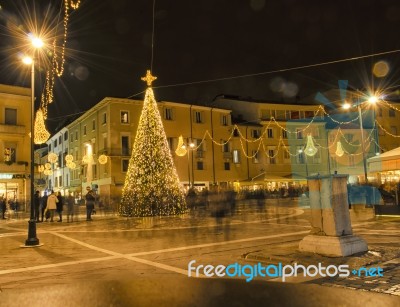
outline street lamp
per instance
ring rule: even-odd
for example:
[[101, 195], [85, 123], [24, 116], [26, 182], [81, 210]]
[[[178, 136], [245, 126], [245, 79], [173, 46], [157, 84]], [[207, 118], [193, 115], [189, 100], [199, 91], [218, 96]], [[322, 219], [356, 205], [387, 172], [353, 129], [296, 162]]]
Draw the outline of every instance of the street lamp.
[[[30, 209], [30, 219], [28, 223], [28, 237], [25, 242], [25, 246], [39, 246], [39, 239], [37, 238], [36, 231], [35, 209], [34, 198], [35, 191], [34, 188], [34, 103], [35, 99], [34, 90], [35, 79], [34, 68], [34, 53], [32, 57], [27, 57], [23, 58], [23, 62], [28, 65], [31, 65], [31, 127], [30, 144], [31, 150], [30, 177], [30, 187], [31, 195], [30, 200], [31, 204]], [[34, 49], [40, 48], [44, 45], [40, 38], [35, 37], [31, 39]]]
[[[190, 174], [190, 152], [195, 146], [196, 145], [192, 142], [189, 142], [189, 149], [187, 150], [188, 168], [188, 179], [189, 189], [194, 186], [194, 179], [193, 164], [192, 167], [192, 176]], [[180, 147], [184, 150], [186, 150], [186, 144], [184, 144]], [[191, 176], [192, 177], [192, 181], [191, 178]]]
[[367, 167], [366, 159], [365, 146], [364, 134], [363, 123], [361, 108], [361, 104], [367, 102], [370, 104], [374, 104], [378, 101], [378, 97], [374, 96], [370, 96], [366, 101], [360, 101], [359, 97], [357, 98], [357, 102], [353, 105], [347, 102], [343, 105], [344, 110], [345, 109], [349, 109], [352, 107], [357, 107], [358, 110], [359, 122], [361, 137], [361, 145], [362, 153], [363, 165], [364, 171], [365, 183], [368, 184]]

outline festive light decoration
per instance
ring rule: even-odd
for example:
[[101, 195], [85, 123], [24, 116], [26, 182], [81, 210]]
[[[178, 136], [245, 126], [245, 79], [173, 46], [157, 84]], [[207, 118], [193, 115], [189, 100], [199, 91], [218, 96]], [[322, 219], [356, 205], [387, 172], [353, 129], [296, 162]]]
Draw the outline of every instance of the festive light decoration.
[[150, 71], [147, 71], [146, 77], [142, 78], [148, 85], [145, 95], [143, 107], [138, 126], [135, 139], [122, 193], [121, 203], [119, 207], [119, 214], [125, 216], [140, 216], [173, 215], [184, 213], [187, 209], [184, 192], [180, 185], [178, 176], [173, 161], [160, 115], [151, 85], [156, 78], [151, 75]]
[[180, 136], [179, 136], [178, 140], [178, 144], [176, 149], [175, 152], [178, 156], [182, 156], [186, 155], [187, 151], [186, 146], [184, 144], [182, 135]]
[[46, 163], [44, 166], [46, 170], [47, 168], [47, 170], [51, 169], [51, 164], [50, 163]]
[[44, 165], [39, 165], [38, 167], [38, 171], [39, 173], [44, 172], [45, 168]]
[[75, 169], [76, 167], [76, 163], [71, 161], [69, 162], [68, 163], [67, 161], [66, 166], [71, 169]]
[[74, 158], [73, 159], [73, 155], [69, 154], [65, 156], [65, 160], [68, 164], [68, 162], [72, 162]]
[[42, 144], [46, 142], [49, 139], [50, 135], [45, 126], [43, 114], [43, 112], [41, 108], [40, 107], [36, 113], [36, 114], [34, 126], [34, 143], [37, 144]]
[[50, 169], [45, 169], [43, 173], [45, 174], [43, 175], [50, 176], [53, 174], [53, 171]]
[[58, 160], [58, 155], [54, 153], [49, 153], [48, 156], [48, 161], [51, 163], [56, 163]]
[[337, 142], [337, 147], [335, 152], [336, 156], [341, 157], [343, 156], [344, 152], [343, 147], [342, 149], [342, 145], [340, 141]]
[[102, 163], [102, 165], [107, 163], [108, 159], [106, 155], [103, 154], [99, 156], [98, 160], [101, 165]]
[[305, 150], [304, 148], [304, 153], [309, 156], [314, 156], [318, 151], [319, 150], [315, 147], [311, 134], [307, 135], [307, 142]]

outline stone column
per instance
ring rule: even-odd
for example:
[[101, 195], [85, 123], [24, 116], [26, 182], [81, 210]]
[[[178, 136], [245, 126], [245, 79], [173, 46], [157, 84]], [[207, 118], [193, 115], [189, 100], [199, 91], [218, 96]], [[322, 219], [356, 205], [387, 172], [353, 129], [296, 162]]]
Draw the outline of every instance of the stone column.
[[316, 176], [308, 177], [309, 192], [311, 216], [311, 233], [302, 240], [299, 245], [300, 251], [311, 252], [329, 256], [347, 256], [367, 251], [368, 249], [366, 242], [359, 237], [353, 235], [350, 218], [347, 187], [347, 175], [334, 174], [336, 175]]

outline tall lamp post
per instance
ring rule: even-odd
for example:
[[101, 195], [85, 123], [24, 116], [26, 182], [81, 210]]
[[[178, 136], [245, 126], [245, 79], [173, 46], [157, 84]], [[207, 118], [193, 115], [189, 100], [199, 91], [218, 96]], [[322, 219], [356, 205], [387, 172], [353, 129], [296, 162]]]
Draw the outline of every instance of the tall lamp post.
[[[28, 223], [28, 237], [25, 242], [25, 246], [39, 246], [39, 239], [37, 238], [36, 231], [35, 211], [34, 196], [35, 192], [34, 185], [34, 106], [35, 98], [34, 89], [35, 77], [34, 56], [32, 57], [25, 57], [23, 60], [24, 64], [31, 65], [31, 130], [30, 145], [31, 149], [30, 178], [30, 189], [31, 193], [30, 202], [30, 219]], [[43, 44], [42, 40], [38, 38], [32, 38], [32, 44], [34, 48], [42, 48]]]
[[[194, 177], [193, 166], [192, 169], [192, 176], [190, 174], [190, 152], [195, 146], [196, 145], [192, 142], [188, 142], [189, 146], [189, 147], [187, 151], [188, 167], [188, 178], [189, 190], [194, 184]], [[182, 146], [182, 149], [186, 149], [186, 145], [184, 143]], [[192, 178], [192, 181], [191, 179]]]
[[367, 167], [366, 159], [365, 146], [364, 132], [363, 125], [362, 113], [361, 108], [361, 104], [367, 102], [371, 104], [375, 104], [378, 100], [379, 99], [375, 96], [371, 96], [367, 101], [360, 101], [359, 96], [356, 103], [352, 105], [346, 102], [343, 106], [344, 109], [349, 109], [352, 107], [357, 107], [359, 119], [359, 123], [361, 136], [361, 146], [363, 163], [364, 175], [365, 179], [365, 183], [368, 184]]

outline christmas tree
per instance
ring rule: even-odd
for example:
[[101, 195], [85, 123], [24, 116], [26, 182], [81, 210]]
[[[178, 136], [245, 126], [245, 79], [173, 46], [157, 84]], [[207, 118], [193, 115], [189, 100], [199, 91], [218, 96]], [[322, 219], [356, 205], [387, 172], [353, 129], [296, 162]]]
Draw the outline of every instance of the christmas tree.
[[138, 126], [135, 139], [122, 193], [121, 203], [119, 207], [119, 214], [125, 216], [134, 216], [138, 217], [162, 215], [173, 215], [180, 214], [186, 211], [186, 203], [183, 189], [180, 185], [177, 173], [170, 151], [160, 114], [155, 99], [151, 84], [156, 79], [148, 70], [146, 76], [141, 79], [146, 81], [148, 86], [145, 95], [143, 107]]

